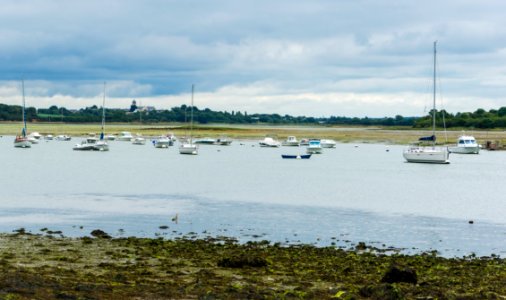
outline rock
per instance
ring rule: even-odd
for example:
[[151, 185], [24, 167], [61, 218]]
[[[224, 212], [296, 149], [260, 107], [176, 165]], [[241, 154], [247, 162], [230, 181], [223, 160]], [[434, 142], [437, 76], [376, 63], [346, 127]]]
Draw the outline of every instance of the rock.
[[393, 265], [395, 266], [390, 266], [390, 267], [384, 275], [381, 281], [381, 282], [388, 283], [395, 283], [402, 282], [416, 284], [417, 282], [417, 276], [416, 271], [410, 268], [404, 268], [397, 266]]
[[91, 235], [97, 238], [110, 239], [112, 237], [105, 232], [99, 229], [98, 229], [91, 231]]

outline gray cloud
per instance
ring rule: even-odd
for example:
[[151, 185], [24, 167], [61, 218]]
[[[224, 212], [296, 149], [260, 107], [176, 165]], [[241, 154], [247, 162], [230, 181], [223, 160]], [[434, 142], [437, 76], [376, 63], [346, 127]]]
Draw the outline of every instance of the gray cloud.
[[[370, 0], [344, 1], [263, 1], [196, 1], [129, 0], [91, 1], [36, 0], [20, 1], [3, 1], [0, 13], [0, 98], [0, 102], [16, 102], [18, 90], [11, 87], [24, 76], [35, 106], [54, 100], [68, 107], [94, 102], [103, 81], [108, 81], [110, 102], [120, 106], [134, 98], [159, 106], [180, 105], [171, 102], [185, 99], [190, 85], [196, 83], [200, 92], [206, 95], [204, 103], [214, 109], [318, 115], [322, 114], [379, 116], [400, 114], [421, 115], [424, 109], [412, 105], [424, 102], [432, 65], [432, 41], [439, 40], [439, 67], [447, 110], [474, 110], [480, 107], [488, 109], [502, 106], [506, 73], [506, 23], [503, 19], [506, 1], [374, 1]], [[229, 97], [222, 91], [233, 91], [235, 96]]]

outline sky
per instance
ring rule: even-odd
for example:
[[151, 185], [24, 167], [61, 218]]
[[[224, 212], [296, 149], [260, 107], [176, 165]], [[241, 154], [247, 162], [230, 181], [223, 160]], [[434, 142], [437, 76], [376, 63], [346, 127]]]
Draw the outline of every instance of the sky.
[[154, 106], [159, 109], [191, 104], [191, 85], [195, 85], [194, 105], [198, 107], [221, 111], [241, 111], [249, 113], [272, 113], [321, 117], [335, 116], [364, 117], [421, 116], [427, 114], [432, 105], [433, 44], [437, 39], [437, 107], [453, 113], [506, 107], [506, 0], [472, 0], [423, 1], [373, 0], [146, 0], [3, 0], [0, 9], [0, 103], [20, 105], [22, 101], [21, 79], [24, 79], [26, 105], [41, 108], [57, 105], [72, 109], [94, 105], [101, 106], [105, 81], [106, 107], [127, 109], [134, 98], [138, 104]]

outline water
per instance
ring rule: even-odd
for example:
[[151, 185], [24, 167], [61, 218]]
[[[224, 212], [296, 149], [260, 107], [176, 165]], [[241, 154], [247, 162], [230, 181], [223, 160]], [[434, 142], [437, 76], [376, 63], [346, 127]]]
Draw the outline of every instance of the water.
[[[79, 152], [71, 149], [80, 139], [76, 138], [72, 141], [43, 141], [29, 149], [13, 148], [13, 137], [4, 136], [0, 141], [0, 231], [7, 232], [22, 227], [35, 233], [46, 227], [52, 230], [61, 230], [68, 236], [88, 235], [91, 230], [99, 228], [115, 236], [164, 236], [170, 238], [194, 232], [198, 237], [223, 235], [235, 237], [242, 241], [265, 240], [289, 244], [302, 243], [350, 247], [361, 241], [380, 247], [397, 247], [409, 252], [437, 250], [441, 255], [450, 256], [504, 254], [506, 250], [506, 204], [504, 200], [506, 176], [506, 152], [483, 152], [478, 155], [451, 155], [451, 165], [412, 164], [403, 162], [402, 147], [370, 144], [338, 144], [336, 149], [325, 149], [323, 155], [315, 155], [309, 160], [282, 160], [280, 154], [302, 154], [306, 148], [259, 148], [256, 142], [235, 142], [230, 146], [201, 146], [198, 156], [180, 156], [176, 148], [156, 149], [151, 145], [139, 146], [126, 142], [110, 142], [110, 152]], [[162, 225], [169, 225], [169, 230], [158, 229]], [[177, 224], [171, 219], [178, 214]]]

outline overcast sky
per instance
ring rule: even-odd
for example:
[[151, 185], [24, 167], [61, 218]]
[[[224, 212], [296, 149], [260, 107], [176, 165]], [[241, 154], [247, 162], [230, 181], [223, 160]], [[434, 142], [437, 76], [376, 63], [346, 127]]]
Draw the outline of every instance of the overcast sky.
[[506, 105], [506, 1], [476, 1], [322, 0], [207, 0], [96, 0], [71, 1], [61, 0], [3, 0], [0, 7], [0, 103], [21, 104], [21, 78], [25, 78], [26, 106], [45, 107], [55, 105], [76, 108], [101, 104], [103, 81], [107, 82], [106, 107], [128, 107], [134, 98], [143, 105], [167, 108], [190, 103], [191, 84], [196, 85], [195, 106], [217, 110], [316, 116], [416, 116], [424, 115], [431, 105], [433, 42], [438, 39], [438, 74], [440, 87], [438, 105], [451, 112], [498, 108]]

